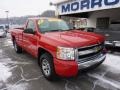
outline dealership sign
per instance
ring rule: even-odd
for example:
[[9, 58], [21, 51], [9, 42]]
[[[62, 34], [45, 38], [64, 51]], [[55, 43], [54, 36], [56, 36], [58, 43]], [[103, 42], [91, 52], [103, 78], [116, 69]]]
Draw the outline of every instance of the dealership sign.
[[63, 3], [58, 5], [58, 11], [60, 15], [68, 14], [77, 13], [87, 12], [92, 11], [106, 9], [116, 8], [120, 7], [120, 0], [74, 0], [69, 2]]

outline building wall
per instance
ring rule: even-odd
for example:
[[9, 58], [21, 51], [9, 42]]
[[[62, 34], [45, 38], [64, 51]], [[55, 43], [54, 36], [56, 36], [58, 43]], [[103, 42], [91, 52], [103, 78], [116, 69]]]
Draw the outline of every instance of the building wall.
[[[95, 27], [96, 28], [97, 17], [98, 18], [105, 17], [109, 17], [110, 18], [110, 22], [111, 24], [111, 21], [114, 21], [119, 20], [120, 22], [120, 8], [116, 9], [104, 10], [99, 11], [91, 12], [90, 11], [90, 15], [88, 19], [88, 23], [87, 26], [90, 27]], [[112, 27], [119, 27], [120, 29], [120, 24], [116, 25], [118, 24], [114, 25], [110, 24], [110, 25], [110, 29]]]
[[56, 4], [58, 12], [59, 12], [59, 15], [63, 15], [74, 14], [76, 13], [77, 14], [85, 12], [90, 12], [95, 11], [109, 9], [107, 10], [115, 8], [120, 8], [120, 0], [61, 0], [65, 2], [59, 3]]

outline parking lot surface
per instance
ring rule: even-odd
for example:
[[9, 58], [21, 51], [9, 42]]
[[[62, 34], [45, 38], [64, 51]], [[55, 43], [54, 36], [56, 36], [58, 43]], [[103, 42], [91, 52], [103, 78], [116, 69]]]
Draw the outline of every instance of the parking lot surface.
[[104, 63], [100, 66], [94, 70], [89, 71], [85, 73], [80, 73], [77, 77], [71, 78], [62, 78], [59, 80], [52, 82], [46, 80], [43, 76], [39, 67], [37, 63], [37, 59], [28, 54], [29, 53], [24, 52], [21, 54], [16, 54], [13, 48], [12, 43], [10, 37], [10, 35], [9, 34], [7, 38], [0, 38], [0, 90], [120, 90], [120, 53], [116, 52], [107, 54], [107, 57]]

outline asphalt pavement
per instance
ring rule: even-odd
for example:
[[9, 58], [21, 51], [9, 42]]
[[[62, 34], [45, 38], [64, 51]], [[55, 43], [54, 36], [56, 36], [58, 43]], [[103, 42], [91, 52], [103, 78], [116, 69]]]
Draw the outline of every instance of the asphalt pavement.
[[119, 52], [115, 52], [111, 54], [109, 53], [108, 52], [107, 57], [104, 63], [94, 70], [93, 70], [86, 72], [79, 73], [79, 75], [73, 78], [62, 78], [56, 81], [51, 82], [46, 80], [43, 76], [39, 67], [37, 63], [37, 59], [28, 54], [29, 53], [24, 52], [21, 54], [16, 54], [12, 45], [11, 38], [10, 40], [10, 35], [8, 34], [7, 38], [0, 38], [0, 90], [120, 90], [120, 54]]

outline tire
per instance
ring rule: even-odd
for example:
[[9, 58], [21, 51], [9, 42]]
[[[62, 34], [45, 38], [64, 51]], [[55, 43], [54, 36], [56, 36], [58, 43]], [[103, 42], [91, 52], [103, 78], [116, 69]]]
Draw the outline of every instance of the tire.
[[39, 63], [41, 70], [43, 74], [46, 79], [52, 81], [52, 80], [56, 80], [57, 78], [57, 76], [55, 72], [53, 61], [53, 59], [51, 55], [47, 53], [45, 53], [42, 55], [41, 56], [39, 60]]
[[22, 53], [22, 48], [21, 47], [17, 45], [16, 40], [14, 40], [13, 43], [14, 48], [17, 54], [18, 53]]

